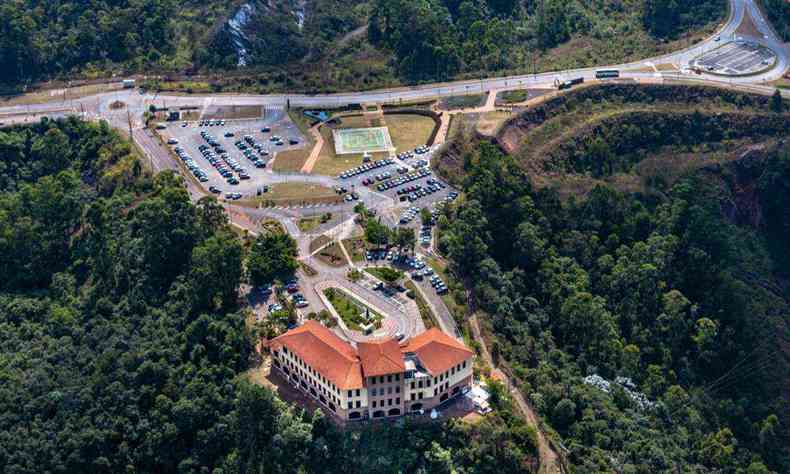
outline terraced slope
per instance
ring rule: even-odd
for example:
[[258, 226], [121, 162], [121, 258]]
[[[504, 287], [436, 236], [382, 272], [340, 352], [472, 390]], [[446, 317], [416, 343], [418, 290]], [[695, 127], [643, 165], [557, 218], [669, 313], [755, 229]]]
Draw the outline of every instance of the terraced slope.
[[[631, 191], [643, 191], [647, 188], [664, 189], [679, 177], [691, 170], [710, 163], [728, 161], [742, 155], [760, 144], [773, 141], [790, 127], [790, 114], [777, 114], [770, 111], [769, 98], [706, 87], [626, 84], [610, 84], [583, 88], [555, 97], [512, 118], [501, 127], [494, 139], [501, 149], [515, 156], [519, 165], [528, 172], [533, 183], [540, 186], [558, 186], [568, 194], [583, 194], [596, 184], [605, 181]], [[454, 143], [441, 159], [440, 170], [448, 177], [463, 175], [462, 144]]]

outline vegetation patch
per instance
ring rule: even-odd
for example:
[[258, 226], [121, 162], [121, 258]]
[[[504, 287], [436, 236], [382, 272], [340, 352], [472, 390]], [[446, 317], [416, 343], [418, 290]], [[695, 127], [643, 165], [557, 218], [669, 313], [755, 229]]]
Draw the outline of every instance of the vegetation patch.
[[384, 317], [378, 313], [374, 311], [357, 299], [351, 296], [344, 291], [336, 288], [329, 288], [322, 291], [328, 300], [348, 328], [357, 331], [361, 331], [363, 326], [372, 323], [375, 329], [380, 329], [383, 321]]
[[312, 277], [318, 275], [318, 272], [311, 266], [305, 263], [300, 261], [299, 264], [300, 269], [309, 277]]
[[287, 182], [285, 183], [277, 183], [270, 186], [269, 191], [256, 200], [264, 206], [288, 206], [293, 205], [300, 206], [308, 204], [323, 203], [338, 203], [343, 201], [332, 189], [320, 185], [300, 182]]
[[[550, 99], [506, 120], [496, 134], [496, 142], [502, 149], [515, 155], [520, 165], [530, 172], [530, 180], [539, 187], [558, 186], [563, 196], [584, 195], [597, 185], [605, 182], [627, 191], [666, 190], [680, 175], [676, 171], [689, 170], [712, 162], [732, 159], [746, 145], [767, 139], [788, 125], [789, 115], [774, 112], [776, 107], [772, 98], [709, 87], [660, 85], [607, 84], [578, 89]], [[452, 182], [460, 185], [470, 164], [469, 155], [480, 138], [467, 126], [457, 128], [454, 137], [435, 162], [438, 172]], [[689, 156], [694, 155], [688, 166], [672, 158], [665, 173], [655, 164], [657, 157]], [[638, 167], [641, 161], [652, 157], [651, 166]], [[703, 163], [701, 156], [711, 160]]]
[[386, 114], [384, 118], [390, 134], [393, 144], [398, 152], [409, 151], [419, 146], [428, 144], [429, 141], [434, 131], [438, 126], [435, 120], [429, 116], [414, 114]]
[[319, 226], [321, 222], [320, 217], [316, 216], [309, 216], [311, 217], [300, 218], [297, 223], [297, 226], [301, 232], [309, 232], [315, 229]]
[[374, 276], [380, 280], [388, 284], [394, 284], [401, 280], [404, 276], [403, 272], [390, 267], [368, 267], [364, 269], [368, 273]]
[[436, 318], [436, 317], [421, 294], [417, 289], [415, 285], [412, 281], [407, 281], [404, 285], [408, 290], [407, 294], [413, 295], [413, 299], [417, 305], [421, 318], [426, 329], [429, 329], [435, 327], [440, 327]]
[[309, 249], [311, 253], [313, 253], [322, 247], [331, 242], [331, 239], [325, 235], [321, 235], [310, 242]]
[[[790, 312], [786, 265], [775, 265], [790, 256], [788, 215], [784, 203], [790, 180], [790, 150], [786, 144], [751, 152], [734, 161], [703, 167], [682, 178], [663, 194], [623, 193], [604, 185], [594, 187], [586, 197], [562, 202], [554, 189], [534, 189], [519, 163], [490, 144], [482, 143], [469, 157], [464, 192], [473, 198], [456, 206], [438, 245], [454, 272], [470, 285], [471, 298], [492, 330], [492, 349], [504, 370], [525, 386], [524, 392], [569, 448], [568, 461], [580, 471], [595, 472], [614, 470], [659, 471], [664, 464], [682, 469], [717, 469], [723, 462], [761, 472], [787, 471], [787, 446], [767, 451], [754, 425], [787, 432], [787, 427], [778, 428], [790, 372], [787, 359], [775, 360], [770, 354], [786, 350], [787, 316]], [[608, 443], [625, 432], [655, 448], [649, 459], [638, 455], [640, 443]], [[726, 461], [707, 448], [727, 448]], [[616, 467], [614, 459], [631, 459], [630, 466]], [[731, 371], [735, 363], [749, 364], [745, 371]], [[745, 419], [728, 418], [734, 409]], [[596, 420], [610, 420], [602, 424], [588, 418], [594, 410]], [[785, 132], [778, 131], [772, 138], [777, 141]], [[724, 382], [716, 391], [709, 384]]]
[[365, 257], [367, 248], [364, 237], [354, 237], [347, 239], [343, 240], [343, 244], [346, 249], [351, 257], [353, 262], [360, 262], [365, 260]]
[[472, 108], [482, 106], [485, 102], [488, 94], [471, 94], [469, 95], [462, 95], [446, 97], [439, 100], [439, 108], [443, 110], [456, 110]]
[[333, 242], [325, 247], [317, 254], [316, 258], [328, 265], [334, 267], [342, 267], [347, 265], [348, 263], [344, 254], [340, 246], [337, 242]]
[[529, 92], [526, 90], [512, 90], [498, 93], [496, 100], [501, 103], [506, 104], [520, 103], [526, 101], [529, 97]]

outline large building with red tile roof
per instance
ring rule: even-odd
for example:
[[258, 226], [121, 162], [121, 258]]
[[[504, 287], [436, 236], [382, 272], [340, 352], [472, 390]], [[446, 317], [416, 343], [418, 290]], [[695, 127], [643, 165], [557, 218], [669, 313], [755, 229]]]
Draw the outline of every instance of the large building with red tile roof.
[[472, 382], [472, 350], [435, 327], [402, 344], [391, 338], [359, 343], [355, 347], [316, 321], [307, 321], [304, 325], [289, 331], [271, 341], [270, 346], [274, 367], [281, 372], [291, 384], [312, 397], [341, 419], [350, 420], [399, 416], [406, 413], [432, 409], [464, 391]]

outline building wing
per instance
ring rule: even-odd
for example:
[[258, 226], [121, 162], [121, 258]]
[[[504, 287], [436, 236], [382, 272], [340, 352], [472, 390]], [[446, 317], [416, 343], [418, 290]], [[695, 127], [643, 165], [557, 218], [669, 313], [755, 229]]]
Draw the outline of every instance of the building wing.
[[354, 348], [318, 322], [309, 320], [302, 325], [272, 340], [271, 345], [273, 351], [285, 347], [303, 360], [310, 367], [342, 390], [363, 388], [361, 364]]
[[416, 336], [400, 349], [405, 353], [413, 353], [417, 355], [422, 366], [434, 376], [443, 373], [473, 356], [474, 352], [458, 341], [436, 328], [432, 328], [427, 331]]

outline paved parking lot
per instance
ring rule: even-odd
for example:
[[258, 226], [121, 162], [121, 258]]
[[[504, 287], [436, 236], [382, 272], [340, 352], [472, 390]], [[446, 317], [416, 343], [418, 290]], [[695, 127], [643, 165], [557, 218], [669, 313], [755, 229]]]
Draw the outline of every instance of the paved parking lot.
[[[430, 172], [430, 163], [434, 150], [429, 150], [428, 152], [411, 156], [391, 159], [392, 163], [384, 165], [354, 176], [339, 180], [341, 185], [352, 192], [361, 188], [367, 188], [372, 191], [393, 199], [396, 203], [395, 211], [400, 212], [411, 207], [424, 208], [422, 207], [432, 208], [434, 204], [445, 199], [452, 190], [447, 184]], [[379, 190], [378, 185], [403, 177], [416, 177], [402, 184], [389, 189]], [[416, 188], [418, 192], [408, 193], [403, 191], [408, 188]], [[426, 169], [429, 173], [421, 177], [418, 171], [422, 169]], [[431, 187], [436, 190], [431, 191]]]
[[[245, 194], [255, 193], [257, 188], [269, 183], [266, 176], [270, 176], [268, 164], [276, 152], [304, 148], [305, 139], [299, 130], [282, 111], [275, 111], [260, 119], [225, 120], [223, 125], [217, 120], [207, 124], [202, 121], [184, 122], [169, 122], [161, 133], [167, 139], [175, 139], [178, 143], [171, 143], [172, 148], [180, 147], [205, 173], [206, 179], [202, 184], [207, 189], [212, 186], [224, 193], [240, 191]], [[200, 132], [205, 132], [217, 142], [218, 147], [210, 147], [218, 159], [217, 166], [223, 166], [239, 184], [230, 184], [228, 178], [221, 175], [217, 167], [213, 166], [200, 150], [200, 145], [210, 145]], [[244, 135], [252, 137], [252, 141], [245, 142], [245, 146], [252, 152], [250, 158], [246, 157], [241, 149], [234, 144], [243, 140]], [[257, 159], [266, 164], [265, 168], [256, 167], [252, 159]], [[259, 145], [261, 152], [253, 149], [253, 145]], [[222, 149], [227, 155], [227, 159], [222, 158]], [[272, 137], [280, 137], [278, 142], [272, 141]], [[240, 179], [244, 175], [248, 175], [250, 179]]]
[[702, 55], [694, 61], [693, 65], [705, 71], [728, 75], [740, 75], [756, 73], [774, 64], [776, 60], [776, 54], [769, 49], [759, 45], [741, 40], [727, 43]]

